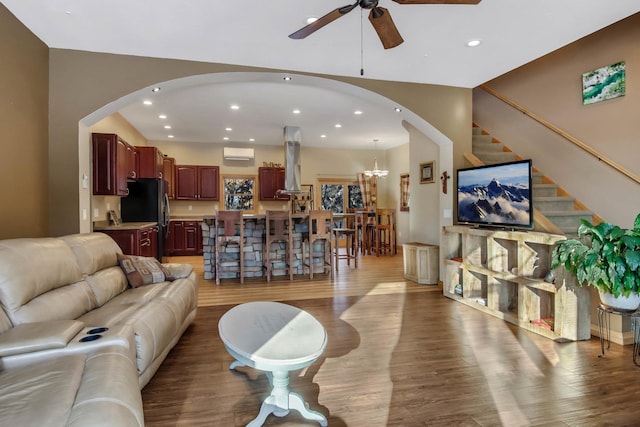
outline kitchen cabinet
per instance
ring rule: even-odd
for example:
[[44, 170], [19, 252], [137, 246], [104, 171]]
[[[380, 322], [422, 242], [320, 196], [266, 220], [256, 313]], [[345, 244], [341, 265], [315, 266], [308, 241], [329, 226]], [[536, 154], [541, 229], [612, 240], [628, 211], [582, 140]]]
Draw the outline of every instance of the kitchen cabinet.
[[278, 190], [285, 190], [285, 169], [278, 167], [259, 167], [258, 171], [259, 177], [259, 201], [289, 200], [291, 196], [279, 194]]
[[169, 231], [168, 254], [174, 256], [202, 255], [203, 251], [202, 230], [200, 221], [191, 221], [171, 220], [169, 227]]
[[137, 178], [157, 178], [162, 179], [164, 174], [164, 157], [158, 148], [150, 146], [136, 146], [135, 148], [137, 152]]
[[167, 157], [166, 154], [163, 158], [163, 176], [164, 180], [168, 182], [168, 196], [172, 201], [175, 197], [175, 159], [171, 157]]
[[120, 247], [124, 254], [130, 255], [143, 256], [158, 258], [157, 248], [158, 230], [157, 226], [138, 228], [128, 229], [105, 229], [100, 231], [110, 236]]
[[210, 200], [215, 201], [219, 200], [219, 166], [184, 165], [175, 165], [175, 200]]
[[92, 140], [93, 182], [93, 195], [107, 195], [126, 196], [128, 193], [127, 184], [127, 180], [136, 178], [135, 158], [136, 154], [135, 149], [121, 138], [114, 134], [92, 133]]

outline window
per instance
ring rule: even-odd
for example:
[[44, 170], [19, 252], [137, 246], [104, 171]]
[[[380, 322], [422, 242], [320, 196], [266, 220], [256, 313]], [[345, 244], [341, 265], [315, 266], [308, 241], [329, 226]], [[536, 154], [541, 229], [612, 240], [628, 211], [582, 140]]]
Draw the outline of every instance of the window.
[[256, 176], [245, 176], [225, 175], [223, 178], [223, 188], [224, 210], [240, 210], [254, 212], [255, 210], [255, 188]]
[[335, 180], [321, 179], [319, 181], [321, 209], [330, 210], [335, 213], [341, 213], [352, 212], [356, 209], [360, 209], [364, 208], [363, 198], [360, 190], [360, 186], [356, 183], [342, 180]]

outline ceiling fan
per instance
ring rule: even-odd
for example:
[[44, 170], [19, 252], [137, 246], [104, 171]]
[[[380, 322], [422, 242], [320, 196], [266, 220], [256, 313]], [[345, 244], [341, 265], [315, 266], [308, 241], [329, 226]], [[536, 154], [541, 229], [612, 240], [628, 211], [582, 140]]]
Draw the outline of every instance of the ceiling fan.
[[[387, 9], [378, 6], [378, 0], [357, 0], [355, 3], [338, 8], [323, 16], [295, 32], [289, 35], [289, 38], [296, 39], [303, 39], [328, 24], [350, 12], [358, 6], [363, 9], [372, 10], [369, 14], [369, 20], [376, 31], [385, 49], [389, 49], [398, 46], [404, 41], [396, 27]], [[411, 4], [477, 4], [482, 0], [392, 0], [397, 3], [410, 5]]]

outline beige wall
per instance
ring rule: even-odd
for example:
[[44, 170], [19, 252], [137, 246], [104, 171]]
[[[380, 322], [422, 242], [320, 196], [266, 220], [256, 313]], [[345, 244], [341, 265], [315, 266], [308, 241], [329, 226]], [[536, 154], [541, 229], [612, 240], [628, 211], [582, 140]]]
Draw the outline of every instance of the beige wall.
[[[640, 109], [640, 13], [628, 18], [496, 79], [487, 83], [490, 87], [563, 130], [640, 177], [639, 113]], [[584, 203], [593, 211], [609, 221], [629, 227], [640, 210], [640, 185], [621, 175], [597, 159], [576, 148], [562, 138], [534, 124], [521, 113], [511, 109], [482, 90], [476, 89], [474, 93], [474, 121], [524, 157], [533, 158], [534, 165]], [[626, 96], [589, 105], [582, 105], [581, 89], [581, 74], [620, 61], [626, 61]]]
[[0, 137], [3, 152], [0, 156], [0, 199], [3, 205], [0, 209], [0, 239], [19, 237], [38, 237], [45, 236], [49, 233], [48, 166], [48, 94], [49, 50], [42, 42], [25, 28], [4, 6], [0, 4], [0, 56], [2, 63], [0, 70]]
[[[56, 167], [78, 153], [78, 138], [88, 143], [88, 136], [78, 132], [78, 121], [102, 107], [136, 90], [161, 82], [181, 77], [205, 73], [237, 71], [275, 71], [233, 66], [93, 53], [53, 49], [51, 53], [51, 119], [50, 143], [51, 149], [50, 166]], [[466, 151], [470, 148], [471, 102], [471, 91], [467, 89], [445, 88], [437, 86], [373, 81], [362, 79], [339, 79], [375, 91], [405, 107], [411, 108], [416, 117], [426, 121], [457, 144], [456, 150]], [[53, 234], [63, 234], [76, 231], [81, 228], [78, 212], [80, 195], [77, 189], [81, 170], [69, 168], [62, 174], [51, 177], [50, 189], [53, 196], [64, 200], [65, 204], [52, 206], [51, 218]], [[351, 166], [359, 171], [373, 159], [363, 159], [366, 163]], [[439, 227], [435, 221], [433, 227]]]

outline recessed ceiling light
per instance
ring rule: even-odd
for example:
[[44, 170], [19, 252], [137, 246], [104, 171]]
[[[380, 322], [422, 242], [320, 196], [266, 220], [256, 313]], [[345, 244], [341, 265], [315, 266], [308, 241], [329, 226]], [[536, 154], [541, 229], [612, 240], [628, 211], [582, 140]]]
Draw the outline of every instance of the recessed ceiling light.
[[309, 24], [310, 24], [318, 20], [318, 18], [316, 17], [310, 17], [306, 19], [306, 23]]
[[233, 110], [239, 110], [240, 108], [239, 106], [234, 104], [235, 105], [231, 105], [230, 108]]
[[354, 111], [355, 116], [356, 115], [360, 115], [364, 113], [363, 112], [359, 110], [358, 110]]
[[466, 45], [469, 47], [476, 47], [480, 45], [481, 44], [481, 40], [475, 39], [467, 42]]
[[254, 138], [250, 138], [249, 140], [250, 142], [254, 142], [256, 140]]
[[295, 109], [291, 112], [294, 114], [299, 114], [302, 112], [298, 109]]
[[160, 114], [158, 117], [161, 119], [167, 119], [167, 115], [163, 114]]
[[227, 127], [224, 129], [228, 132], [232, 131], [232, 128], [231, 127]]
[[337, 128], [341, 128], [342, 126], [342, 125], [338, 123], [339, 124], [335, 124], [336, 129]]
[[328, 137], [324, 134], [320, 135], [321, 138], [325, 138]]
[[223, 137], [223, 140], [228, 141], [229, 139], [229, 137]]
[[162, 89], [159, 87], [154, 87], [152, 90], [153, 93], [158, 92]]
[[168, 138], [174, 138], [174, 135], [168, 135]]
[[67, 11], [66, 9], [65, 14], [70, 15], [72, 14], [72, 12], [68, 10]]
[[152, 101], [148, 100], [144, 100], [143, 103], [145, 105], [149, 106], [153, 104]]
[[165, 124], [164, 129], [171, 129], [172, 128], [171, 125], [166, 125]]
[[395, 110], [393, 111], [397, 112], [401, 112], [402, 110], [401, 108], [397, 107], [393, 109]]
[[284, 75], [283, 80], [287, 81], [291, 81], [292, 79], [292, 77], [290, 76], [285, 76]]

